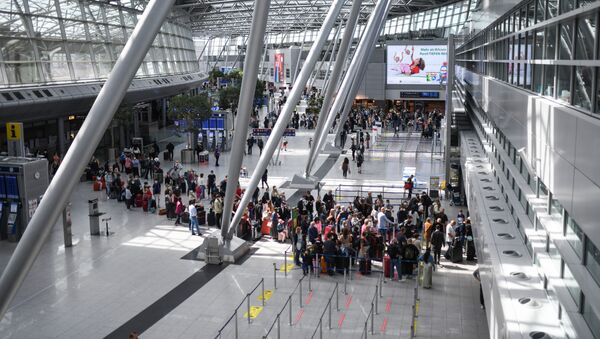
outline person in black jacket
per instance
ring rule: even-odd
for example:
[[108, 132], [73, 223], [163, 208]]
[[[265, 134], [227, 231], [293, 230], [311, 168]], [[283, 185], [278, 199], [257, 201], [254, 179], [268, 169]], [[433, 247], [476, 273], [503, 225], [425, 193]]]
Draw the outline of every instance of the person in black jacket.
[[441, 250], [443, 246], [445, 238], [444, 231], [443, 233], [442, 228], [439, 224], [433, 233], [431, 237], [431, 244], [433, 248], [434, 256], [434, 261], [436, 264], [440, 264], [441, 252]]
[[398, 243], [397, 239], [393, 238], [390, 244], [387, 249], [387, 252], [390, 258], [390, 276], [393, 281], [394, 275], [394, 269], [396, 269], [398, 276], [398, 280], [402, 280], [402, 274], [400, 262], [400, 247]]
[[323, 250], [324, 248], [323, 254], [325, 258], [327, 265], [327, 271], [329, 275], [334, 275], [335, 270], [334, 272], [335, 261], [337, 253], [337, 248], [336, 244], [333, 240], [333, 238], [331, 234], [329, 234], [326, 241], [323, 244]]

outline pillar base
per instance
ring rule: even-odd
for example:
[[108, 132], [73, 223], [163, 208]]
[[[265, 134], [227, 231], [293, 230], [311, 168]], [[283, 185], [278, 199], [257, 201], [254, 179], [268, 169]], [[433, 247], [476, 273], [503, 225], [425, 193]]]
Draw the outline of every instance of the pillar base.
[[337, 155], [341, 155], [342, 151], [342, 150], [333, 145], [327, 142], [323, 148], [322, 154]]
[[248, 253], [250, 249], [250, 244], [244, 240], [235, 236], [230, 240], [223, 241], [221, 234], [217, 234], [219, 235], [207, 237], [200, 247], [198, 253], [197, 258], [206, 261], [207, 264], [219, 264], [222, 262], [235, 263]]
[[320, 182], [320, 179], [316, 177], [310, 176], [307, 179], [306, 177], [295, 174], [291, 181], [289, 185], [289, 188], [294, 189], [317, 189]]

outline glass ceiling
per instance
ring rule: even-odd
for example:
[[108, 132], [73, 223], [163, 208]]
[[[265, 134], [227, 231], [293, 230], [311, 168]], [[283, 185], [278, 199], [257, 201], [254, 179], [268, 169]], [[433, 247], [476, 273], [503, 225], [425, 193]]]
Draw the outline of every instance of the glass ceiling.
[[[246, 0], [178, 0], [175, 7], [188, 13], [192, 30], [196, 36], [234, 36], [247, 35], [250, 27], [254, 1]], [[271, 34], [282, 32], [313, 30], [318, 30], [333, 0], [272, 0], [267, 27], [267, 32]], [[392, 6], [388, 18], [398, 17], [455, 2], [455, 0], [392, 0]], [[364, 0], [358, 23], [364, 24], [367, 20], [377, 1], [373, 0]], [[346, 0], [341, 17], [347, 16], [351, 8], [352, 0]]]

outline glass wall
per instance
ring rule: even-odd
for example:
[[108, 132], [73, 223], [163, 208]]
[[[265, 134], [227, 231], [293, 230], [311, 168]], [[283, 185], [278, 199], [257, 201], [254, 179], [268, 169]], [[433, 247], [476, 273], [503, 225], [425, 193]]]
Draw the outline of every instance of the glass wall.
[[[0, 1], [0, 86], [101, 79], [107, 77], [140, 17], [146, 2], [134, 1], [121, 1], [116, 4], [103, 2], [70, 0], [59, 1], [37, 0]], [[168, 20], [162, 27], [138, 72], [137, 76], [152, 76], [160, 74], [190, 73], [198, 70], [190, 29], [181, 23]]]
[[[593, 115], [600, 114], [598, 67], [598, 30], [597, 25], [600, 9], [596, 6], [589, 6], [590, 1], [552, 0], [530, 0], [521, 3], [488, 27], [471, 38], [457, 49], [456, 64], [472, 71], [492, 77], [574, 107], [583, 112]], [[486, 55], [483, 51], [494, 51], [494, 55]], [[481, 71], [483, 63], [487, 68], [486, 72]], [[531, 77], [532, 81], [519, 81]], [[505, 70], [508, 63], [509, 75]], [[531, 26], [534, 21], [537, 25]]]

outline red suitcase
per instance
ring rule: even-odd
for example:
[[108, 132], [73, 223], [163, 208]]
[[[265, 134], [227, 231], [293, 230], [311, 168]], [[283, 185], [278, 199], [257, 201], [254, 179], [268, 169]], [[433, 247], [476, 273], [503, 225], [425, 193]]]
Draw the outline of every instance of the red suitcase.
[[388, 278], [390, 277], [391, 269], [391, 260], [389, 256], [387, 255], [385, 255], [383, 259], [384, 276]]
[[93, 184], [93, 190], [95, 191], [99, 191], [101, 190], [101, 186], [99, 181], [94, 181]]
[[137, 196], [136, 194], [135, 201], [135, 206], [138, 207], [142, 207], [143, 205], [143, 199], [142, 194], [138, 194]]

